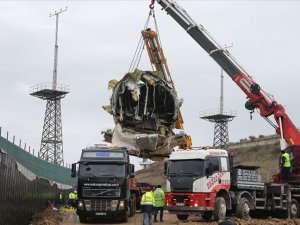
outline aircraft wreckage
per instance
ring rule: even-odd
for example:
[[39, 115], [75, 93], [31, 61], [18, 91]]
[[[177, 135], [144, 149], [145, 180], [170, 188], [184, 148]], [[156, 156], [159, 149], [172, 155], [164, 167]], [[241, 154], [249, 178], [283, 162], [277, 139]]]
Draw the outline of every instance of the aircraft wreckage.
[[109, 83], [109, 89], [113, 90], [109, 106], [102, 106], [106, 111], [113, 115], [115, 126], [113, 130], [107, 130], [104, 134], [105, 140], [110, 142], [115, 145], [121, 147], [125, 147], [129, 150], [130, 154], [143, 158], [149, 158], [153, 160], [158, 160], [164, 157], [168, 157], [171, 153], [174, 147], [184, 143], [185, 134], [183, 130], [178, 130], [174, 129], [175, 124], [178, 117], [179, 111], [182, 101], [178, 98], [176, 93], [169, 84], [165, 81], [162, 72], [141, 71], [137, 69], [132, 73], [127, 73], [120, 81], [112, 80]]

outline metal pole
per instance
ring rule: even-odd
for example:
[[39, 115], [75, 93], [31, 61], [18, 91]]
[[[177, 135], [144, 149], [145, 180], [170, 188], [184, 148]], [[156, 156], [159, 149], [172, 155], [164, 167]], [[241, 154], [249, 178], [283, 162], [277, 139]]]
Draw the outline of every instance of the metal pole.
[[220, 114], [223, 115], [223, 108], [224, 102], [223, 87], [223, 79], [224, 81], [223, 69], [221, 69], [221, 86], [220, 101]]
[[53, 79], [53, 90], [56, 90], [57, 82], [57, 65], [58, 49], [57, 41], [58, 33], [58, 24], [59, 14], [56, 14], [56, 26], [55, 43], [55, 47], [54, 58], [54, 62]]
[[[220, 101], [220, 114], [223, 115], [224, 111], [224, 87], [223, 89], [224, 85], [224, 71], [221, 67], [221, 86]], [[229, 48], [233, 47], [233, 46], [232, 42], [231, 45], [227, 46], [226, 43], [224, 47], [225, 49]]]
[[49, 17], [56, 16], [56, 25], [55, 42], [54, 61], [53, 78], [53, 82], [52, 86], [53, 90], [56, 90], [57, 82], [57, 66], [58, 50], [58, 43], [57, 45], [58, 37], [58, 24], [59, 14], [66, 11], [67, 10], [67, 6], [64, 10], [60, 9], [60, 11], [56, 12], [55, 10], [54, 14], [50, 14]]

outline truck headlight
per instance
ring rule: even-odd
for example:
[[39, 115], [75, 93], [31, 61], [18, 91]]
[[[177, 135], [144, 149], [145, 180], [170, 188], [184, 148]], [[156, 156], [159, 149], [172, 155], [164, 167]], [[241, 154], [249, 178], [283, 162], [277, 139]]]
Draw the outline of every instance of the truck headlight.
[[112, 200], [111, 204], [112, 208], [111, 210], [113, 211], [117, 211], [116, 210], [118, 204], [118, 200]]
[[91, 201], [89, 200], [84, 200], [85, 208], [86, 206], [86, 211], [91, 211]]
[[121, 200], [119, 204], [119, 210], [124, 210], [125, 204], [124, 200]]
[[77, 208], [83, 210], [84, 208], [83, 202], [82, 201], [78, 201], [78, 203]]

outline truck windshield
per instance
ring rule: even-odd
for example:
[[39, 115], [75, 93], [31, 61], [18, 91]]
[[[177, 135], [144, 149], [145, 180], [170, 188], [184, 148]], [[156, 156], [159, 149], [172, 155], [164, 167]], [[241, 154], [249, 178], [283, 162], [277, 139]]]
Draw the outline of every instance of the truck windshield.
[[168, 175], [186, 175], [203, 176], [204, 172], [204, 160], [198, 159], [195, 159], [191, 160], [178, 160], [170, 161], [168, 172]]
[[98, 164], [86, 163], [82, 163], [84, 164], [80, 164], [79, 173], [81, 176], [85, 176], [102, 177], [100, 176], [109, 177], [125, 177], [125, 165], [123, 164]]

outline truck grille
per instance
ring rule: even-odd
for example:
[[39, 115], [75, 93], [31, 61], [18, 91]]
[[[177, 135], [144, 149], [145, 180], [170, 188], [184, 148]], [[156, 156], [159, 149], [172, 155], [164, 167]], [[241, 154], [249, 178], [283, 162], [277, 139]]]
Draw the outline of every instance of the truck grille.
[[102, 196], [109, 197], [120, 197], [120, 189], [84, 189], [83, 192], [83, 197], [98, 197]]
[[91, 205], [90, 210], [87, 211], [94, 211], [98, 212], [105, 211], [112, 211], [112, 207], [111, 200], [90, 200]]

